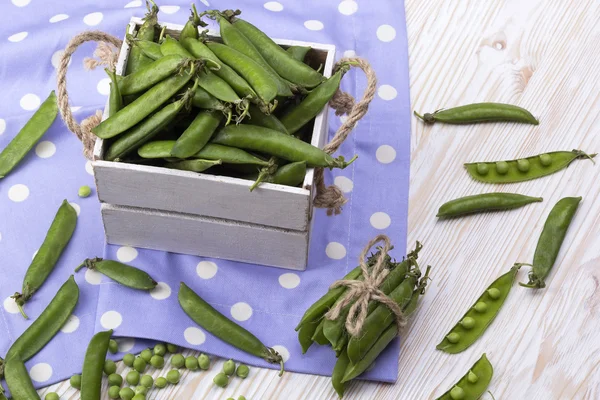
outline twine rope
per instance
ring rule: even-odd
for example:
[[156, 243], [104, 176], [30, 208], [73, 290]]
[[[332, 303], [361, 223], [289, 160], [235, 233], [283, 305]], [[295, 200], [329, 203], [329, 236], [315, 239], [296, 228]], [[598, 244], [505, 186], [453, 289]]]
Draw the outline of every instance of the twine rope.
[[[348, 333], [354, 337], [359, 336], [361, 332], [367, 316], [369, 302], [372, 300], [387, 306], [394, 315], [399, 330], [406, 325], [407, 320], [398, 304], [387, 296], [379, 287], [383, 282], [389, 273], [389, 269], [386, 268], [386, 257], [391, 247], [390, 239], [385, 235], [381, 234], [372, 239], [365, 247], [361, 253], [359, 259], [359, 263], [363, 277], [363, 281], [355, 280], [339, 280], [333, 283], [330, 287], [331, 289], [344, 286], [348, 288], [345, 295], [333, 308], [328, 311], [325, 317], [330, 320], [334, 320], [338, 318], [345, 307], [351, 304], [347, 318], [345, 322], [345, 326]], [[383, 246], [379, 252], [377, 259], [370, 271], [366, 261], [368, 252], [379, 242], [383, 242]]]

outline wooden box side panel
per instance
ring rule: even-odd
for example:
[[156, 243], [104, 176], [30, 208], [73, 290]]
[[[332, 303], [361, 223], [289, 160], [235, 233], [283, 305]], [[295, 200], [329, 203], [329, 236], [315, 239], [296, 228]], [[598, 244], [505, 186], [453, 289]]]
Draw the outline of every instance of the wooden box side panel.
[[119, 245], [128, 245], [136, 247], [217, 258], [296, 270], [304, 270], [307, 264], [308, 244], [308, 232], [299, 232], [258, 226], [190, 215], [172, 213], [103, 204], [101, 210], [108, 243]]

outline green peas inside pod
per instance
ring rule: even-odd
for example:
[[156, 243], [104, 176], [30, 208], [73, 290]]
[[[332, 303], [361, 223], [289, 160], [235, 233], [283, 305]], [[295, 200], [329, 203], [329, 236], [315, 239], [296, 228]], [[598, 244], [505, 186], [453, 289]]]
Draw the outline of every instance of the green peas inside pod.
[[73, 375], [70, 379], [70, 384], [73, 388], [77, 389], [81, 389], [81, 375], [75, 374], [77, 375]]
[[140, 384], [145, 387], [148, 388], [152, 388], [152, 387], [154, 384], [154, 379], [149, 375], [143, 375], [140, 379]]
[[460, 400], [465, 398], [465, 391], [461, 388], [457, 386], [453, 387], [450, 392], [450, 397], [454, 400]]
[[58, 394], [53, 392], [51, 392], [47, 394], [46, 393], [45, 400], [59, 400], [60, 398]]
[[460, 334], [454, 332], [449, 334], [446, 337], [449, 342], [455, 344], [456, 342], [457, 344], [460, 339]]
[[229, 382], [229, 378], [225, 373], [221, 372], [222, 373], [218, 373], [213, 379], [213, 382], [218, 386], [223, 388], [227, 386]]
[[118, 386], [111, 386], [108, 391], [108, 395], [110, 399], [119, 399], [120, 397], [120, 392], [121, 388]]
[[162, 356], [158, 355], [153, 355], [149, 363], [155, 368], [159, 369], [163, 367], [164, 365], [164, 359]]
[[170, 361], [172, 366], [176, 368], [180, 368], [184, 367], [185, 363], [185, 358], [183, 355], [179, 354], [176, 354], [172, 356], [171, 361]]
[[488, 307], [488, 305], [484, 302], [479, 302], [475, 304], [474, 309], [478, 312], [483, 313], [487, 311]]
[[552, 157], [548, 154], [545, 154], [547, 153], [539, 155], [540, 164], [546, 167], [551, 165], [552, 163]]
[[496, 288], [490, 288], [487, 292], [491, 299], [497, 300], [499, 297], [500, 299], [501, 294], [500, 290]]
[[185, 359], [185, 365], [186, 369], [193, 371], [195, 371], [199, 369], [199, 364], [197, 358], [192, 356], [190, 356]]
[[178, 370], [172, 370], [168, 372], [166, 378], [169, 383], [173, 384], [177, 384], [180, 380], [181, 376]]
[[518, 160], [517, 161], [517, 167], [519, 171], [525, 173], [529, 171], [531, 166], [530, 161], [526, 159], [520, 159]]
[[139, 384], [140, 379], [140, 375], [138, 371], [134, 370], [132, 371], [130, 371], [126, 376], [126, 380], [128, 384], [134, 386]]
[[471, 317], [466, 317], [462, 319], [460, 323], [465, 329], [472, 329], [475, 325], [475, 319]]
[[164, 377], [160, 377], [156, 379], [154, 383], [157, 388], [161, 389], [166, 387], [168, 382], [167, 383], [167, 379]]
[[126, 387], [124, 388], [123, 388], [119, 391], [119, 395], [122, 400], [132, 400], [135, 395], [135, 393], [132, 388]]
[[489, 172], [489, 167], [487, 164], [483, 163], [478, 163], [477, 166], [477, 173], [481, 175], [487, 175]]
[[117, 369], [115, 362], [109, 359], [108, 358], [105, 362], [104, 367], [104, 373], [108, 376], [115, 373]]
[[234, 361], [230, 359], [231, 360], [226, 361], [223, 366], [223, 373], [224, 373], [229, 376], [232, 376], [235, 372], [236, 366]]
[[478, 377], [473, 371], [469, 371], [468, 376], [467, 374], [467, 379], [469, 383], [475, 383], [477, 382], [479, 378]]
[[132, 353], [127, 353], [123, 358], [123, 362], [125, 365], [132, 368], [135, 360], [135, 355], [131, 354]]
[[123, 382], [123, 377], [120, 375], [115, 373], [108, 375], [108, 380], [109, 386], [116, 386], [120, 387], [121, 386]]
[[505, 161], [500, 161], [496, 163], [496, 170], [498, 174], [504, 175], [508, 173], [509, 169], [509, 164]]

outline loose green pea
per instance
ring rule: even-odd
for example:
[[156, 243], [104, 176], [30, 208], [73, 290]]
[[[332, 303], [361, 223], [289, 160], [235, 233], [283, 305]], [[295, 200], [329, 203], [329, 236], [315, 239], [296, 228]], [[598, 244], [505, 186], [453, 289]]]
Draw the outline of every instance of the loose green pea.
[[484, 302], [479, 302], [475, 304], [474, 309], [478, 312], [483, 313], [487, 311], [488, 307], [488, 305]]
[[223, 388], [227, 386], [229, 382], [229, 378], [225, 373], [221, 372], [222, 373], [218, 373], [213, 379], [213, 382], [218, 386]]
[[108, 395], [110, 399], [119, 399], [120, 395], [120, 387], [118, 386], [111, 386], [108, 391]]
[[119, 391], [119, 395], [121, 400], [132, 400], [135, 395], [135, 393], [131, 388], [127, 387], [124, 388], [123, 388]]
[[86, 198], [90, 196], [91, 192], [91, 188], [89, 186], [85, 185], [83, 186], [81, 186], [78, 191], [78, 196], [82, 198]]
[[167, 386], [167, 379], [163, 377], [160, 377], [156, 379], [154, 383], [157, 388], [161, 389]]
[[150, 363], [153, 367], [159, 369], [163, 367], [164, 367], [164, 357], [163, 357], [159, 355], [156, 355], [152, 356]]
[[112, 375], [111, 373], [108, 377], [109, 386], [116, 386], [120, 387], [122, 385], [123, 381], [123, 379], [121, 375], [114, 373]]
[[47, 393], [45, 397], [45, 400], [59, 400], [60, 398], [58, 394], [53, 392], [49, 392], [51, 393]]
[[210, 360], [208, 356], [202, 353], [198, 358], [198, 361], [200, 369], [204, 370], [208, 370], [210, 366]]
[[139, 384], [140, 379], [140, 375], [138, 371], [134, 370], [132, 371], [130, 371], [126, 376], [126, 380], [128, 384], [134, 386]]
[[489, 167], [487, 164], [483, 163], [478, 163], [476, 169], [477, 167], [477, 173], [481, 175], [487, 175], [489, 172]]
[[236, 371], [236, 375], [241, 378], [244, 379], [248, 376], [249, 372], [250, 371], [248, 366], [243, 364], [241, 364], [237, 367]]
[[467, 376], [467, 379], [469, 383], [476, 383], [479, 379], [479, 378], [476, 374], [471, 371], [470, 370]]
[[143, 375], [140, 379], [140, 384], [145, 387], [148, 388], [152, 388], [152, 387], [154, 383], [154, 379], [149, 375]]
[[530, 161], [526, 159], [520, 159], [518, 160], [517, 161], [517, 166], [518, 170], [524, 173], [529, 171], [530, 169]]
[[505, 161], [498, 161], [500, 162], [496, 162], [496, 170], [498, 174], [504, 175], [508, 173], [509, 168], [509, 164]]
[[105, 359], [104, 369], [104, 373], [108, 376], [115, 373], [117, 369], [115, 362], [109, 359], [107, 359], [106, 361]]
[[455, 344], [456, 342], [457, 344], [460, 339], [460, 334], [459, 334], [455, 332], [448, 334], [446, 337], [449, 342]]
[[156, 344], [154, 348], [154, 355], [164, 356], [166, 354], [167, 350], [167, 348], [165, 344]]
[[145, 394], [139, 393], [138, 394], [134, 394], [136, 395], [131, 399], [134, 400], [144, 400], [146, 399]]
[[144, 349], [140, 354], [140, 357], [145, 361], [148, 363], [153, 355], [152, 350], [148, 349]]
[[235, 373], [236, 366], [234, 361], [230, 359], [231, 360], [226, 361], [223, 366], [223, 371], [226, 375], [231, 376]]
[[189, 370], [194, 371], [198, 370], [199, 366], [199, 364], [197, 358], [192, 356], [190, 356], [185, 359], [185, 367]]
[[81, 375], [75, 374], [77, 375], [73, 375], [70, 379], [70, 384], [73, 388], [78, 389], [82, 388], [81, 387]]
[[118, 353], [118, 344], [115, 340], [111, 339], [109, 342], [109, 349], [108, 349], [110, 353], [114, 354]]
[[238, 400], [246, 400], [246, 398], [242, 395], [241, 394], [238, 398]]
[[487, 292], [490, 297], [495, 300], [499, 298], [501, 295], [501, 293], [499, 289], [495, 288], [489, 288]]
[[475, 320], [471, 317], [466, 317], [459, 323], [466, 329], [472, 329], [475, 325]]
[[178, 346], [177, 346], [173, 344], [167, 344], [166, 347], [168, 352], [173, 354], [177, 352], [179, 350]]
[[148, 391], [148, 387], [142, 385], [138, 385], [137, 387], [136, 385], [135, 392], [137, 394], [141, 394], [146, 395]]
[[127, 353], [123, 358], [123, 362], [125, 365], [132, 368], [135, 360], [135, 355], [131, 354], [132, 353]]
[[181, 376], [178, 370], [172, 370], [168, 372], [166, 378], [169, 383], [173, 384], [177, 384], [179, 381], [181, 377]]
[[141, 357], [137, 357], [134, 362], [133, 364], [133, 368], [138, 372], [141, 373], [145, 370], [147, 366], [147, 362], [142, 358]]
[[539, 159], [542, 166], [550, 166], [552, 163], [552, 157], [548, 154], [541, 154], [540, 156], [539, 154]]
[[455, 386], [450, 392], [450, 397], [454, 400], [459, 400], [464, 399], [465, 395], [465, 393], [463, 389], [457, 386]]
[[183, 355], [179, 354], [176, 354], [172, 356], [171, 361], [170, 361], [172, 366], [176, 368], [180, 368], [184, 367], [185, 363], [185, 358]]

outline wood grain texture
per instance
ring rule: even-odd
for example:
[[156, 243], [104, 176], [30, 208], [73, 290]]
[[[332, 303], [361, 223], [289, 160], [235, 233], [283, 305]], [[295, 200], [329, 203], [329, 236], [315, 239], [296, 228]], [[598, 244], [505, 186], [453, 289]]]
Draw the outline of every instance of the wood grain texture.
[[[441, 125], [427, 126], [413, 119], [409, 235], [408, 243], [423, 240], [422, 261], [434, 265], [432, 282], [420, 308], [404, 332], [399, 363], [399, 381], [394, 385], [359, 382], [351, 383], [346, 399], [389, 399], [416, 400], [437, 398], [462, 376], [485, 351], [496, 369], [490, 388], [498, 400], [591, 400], [600, 399], [600, 200], [600, 167], [581, 160], [560, 173], [535, 181], [498, 187], [472, 182], [462, 167], [463, 162], [513, 158], [554, 150], [578, 149], [600, 151], [600, 3], [595, 0], [406, 0], [409, 40], [412, 108], [423, 111], [481, 101], [508, 102], [528, 108], [542, 121], [538, 127], [509, 124], [488, 124], [469, 127]], [[531, 262], [540, 231], [551, 208], [561, 197], [579, 195], [584, 199], [570, 229], [546, 289], [536, 292], [515, 287], [493, 325], [470, 349], [456, 356], [435, 350], [435, 345], [485, 288], [516, 261]], [[249, 399], [336, 399], [328, 378], [289, 373], [278, 379], [274, 371], [253, 369], [246, 381], [236, 380], [225, 392], [212, 388], [212, 373], [188, 373], [181, 385], [151, 394], [150, 399], [222, 399], [243, 394]], [[437, 207], [453, 197], [502, 190], [544, 197], [544, 202], [508, 212], [472, 216], [450, 221], [436, 221]], [[76, 399], [75, 391], [68, 389], [63, 399]], [[519, 280], [526, 280], [526, 268], [519, 273]]]

